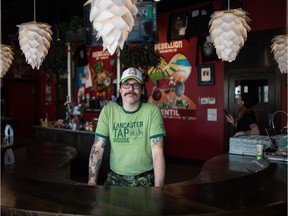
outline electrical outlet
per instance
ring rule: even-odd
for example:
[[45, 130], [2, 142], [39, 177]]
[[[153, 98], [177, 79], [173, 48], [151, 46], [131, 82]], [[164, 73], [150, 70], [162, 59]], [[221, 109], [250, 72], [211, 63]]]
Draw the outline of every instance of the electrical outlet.
[[212, 97], [210, 98], [209, 96], [208, 100], [208, 104], [216, 104], [216, 98]]
[[208, 104], [209, 100], [208, 102], [208, 98], [201, 98], [200, 101], [201, 104]]

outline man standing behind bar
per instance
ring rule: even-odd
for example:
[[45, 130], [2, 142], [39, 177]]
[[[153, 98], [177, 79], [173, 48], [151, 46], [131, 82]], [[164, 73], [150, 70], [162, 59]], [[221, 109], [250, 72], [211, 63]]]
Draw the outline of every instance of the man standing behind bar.
[[92, 146], [89, 161], [89, 170], [88, 185], [92, 186], [96, 185], [104, 150], [109, 138], [111, 146], [110, 159], [110, 171], [104, 184], [106, 186], [151, 186], [160, 187], [164, 185], [165, 173], [165, 161], [163, 147], [163, 137], [166, 134], [161, 113], [158, 107], [151, 103], [145, 103], [145, 98], [143, 92], [144, 86], [141, 72], [135, 68], [128, 68], [123, 73], [121, 77], [119, 95], [116, 102], [108, 105], [104, 106], [100, 114], [97, 126], [94, 144]]

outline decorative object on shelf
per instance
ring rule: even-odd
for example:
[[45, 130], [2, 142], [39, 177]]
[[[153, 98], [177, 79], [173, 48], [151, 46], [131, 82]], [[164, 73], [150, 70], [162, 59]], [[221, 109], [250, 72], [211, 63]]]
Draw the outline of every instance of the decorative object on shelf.
[[288, 35], [277, 35], [272, 39], [272, 43], [271, 48], [275, 59], [278, 64], [278, 67], [281, 73], [288, 73], [287, 58], [288, 60]]
[[10, 165], [14, 163], [15, 163], [15, 159], [13, 151], [11, 147], [13, 146], [14, 142], [14, 131], [11, 125], [7, 124], [5, 127], [4, 133], [5, 135], [4, 139], [1, 143], [1, 152], [3, 147], [4, 155], [4, 164], [6, 165]]
[[240, 8], [236, 9], [230, 9], [229, 0], [228, 3], [228, 10], [216, 11], [211, 15], [211, 19], [209, 23], [210, 28], [209, 31], [213, 41], [219, 59], [231, 62], [235, 60], [240, 50], [244, 45], [246, 41], [247, 37], [247, 32], [251, 30], [251, 29], [248, 23], [252, 20], [247, 16], [248, 13]]
[[214, 77], [214, 65], [212, 64], [203, 64], [198, 66], [198, 83], [200, 86], [209, 85], [214, 85], [215, 80]]
[[64, 103], [65, 107], [66, 106], [67, 115], [78, 116], [82, 116], [84, 113], [86, 108], [85, 103], [76, 103], [67, 101], [67, 102]]
[[90, 17], [90, 21], [93, 22], [93, 28], [98, 32], [96, 36], [98, 40], [101, 37], [103, 41], [103, 50], [107, 49], [112, 56], [118, 47], [123, 48], [124, 42], [127, 40], [129, 32], [131, 31], [134, 25], [134, 16], [138, 13], [138, 9], [135, 5], [138, 0], [116, 0], [88, 0], [85, 4], [91, 3]]
[[46, 23], [36, 22], [36, 19], [35, 0], [34, 1], [34, 21], [30, 22], [23, 23], [17, 26], [19, 29], [19, 35], [18, 39], [19, 39], [20, 48], [24, 54], [26, 59], [26, 62], [31, 65], [31, 66], [34, 70], [35, 66], [38, 70], [39, 69], [47, 54], [50, 47], [50, 43], [52, 38], [52, 34], [51, 27], [50, 25]]
[[82, 129], [83, 125], [83, 120], [82, 118], [86, 108], [86, 106], [85, 102], [81, 103], [79, 103], [71, 102], [68, 97], [67, 100], [64, 104], [64, 105], [66, 108], [66, 115], [65, 120], [66, 126], [64, 127], [68, 129], [77, 130]]
[[14, 53], [11, 46], [5, 45], [6, 44], [1, 44], [1, 50], [0, 54], [1, 56], [1, 60], [0, 77], [3, 78], [5, 74], [6, 74], [10, 67], [14, 59]]

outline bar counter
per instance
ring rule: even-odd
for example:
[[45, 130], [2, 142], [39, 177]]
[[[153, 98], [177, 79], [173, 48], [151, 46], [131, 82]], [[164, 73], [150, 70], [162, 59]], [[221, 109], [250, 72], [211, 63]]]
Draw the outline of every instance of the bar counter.
[[[263, 159], [257, 161], [255, 157], [227, 154], [219, 155], [205, 162], [198, 177], [188, 181], [165, 185], [163, 188], [152, 188], [105, 187], [101, 185], [94, 187], [88, 186], [87, 184], [71, 180], [68, 175], [62, 174], [75, 157], [74, 149], [58, 143], [30, 140], [22, 141], [14, 151], [15, 163], [11, 165], [3, 165], [1, 172], [1, 211], [2, 215], [104, 215], [222, 215], [287, 215], [287, 163], [273, 163]], [[52, 166], [48, 166], [51, 161]]]
[[35, 139], [41, 141], [46, 141], [60, 143], [75, 148], [77, 151], [77, 155], [76, 159], [72, 163], [72, 173], [76, 172], [80, 175], [86, 177], [88, 182], [88, 161], [91, 148], [94, 141], [94, 132], [78, 130], [74, 130], [58, 128], [48, 127], [34, 126], [35, 134]]

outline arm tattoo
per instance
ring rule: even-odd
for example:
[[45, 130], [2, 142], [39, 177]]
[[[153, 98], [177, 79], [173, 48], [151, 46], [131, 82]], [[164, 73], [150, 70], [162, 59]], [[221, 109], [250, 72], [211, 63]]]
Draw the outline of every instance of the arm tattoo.
[[95, 171], [97, 174], [99, 172], [102, 160], [98, 160], [96, 164]]
[[104, 148], [105, 148], [105, 147], [107, 143], [107, 139], [99, 137], [100, 136], [95, 135], [95, 138], [94, 143], [102, 142], [101, 143], [101, 147]]
[[90, 160], [94, 161], [93, 160], [93, 159], [96, 155], [97, 154], [100, 152], [97, 150], [95, 145], [93, 145], [90, 153]]
[[94, 143], [97, 143], [99, 140], [100, 139], [99, 136], [95, 135]]
[[99, 152], [94, 145], [93, 145], [91, 150], [89, 162], [89, 181], [94, 182], [96, 183], [97, 177], [100, 168], [101, 162], [101, 158], [100, 160], [96, 160], [95, 158], [96, 156]]
[[163, 138], [162, 137], [158, 137], [156, 138], [152, 138], [151, 141], [153, 145], [153, 147], [156, 147], [159, 143], [160, 142], [161, 142]]
[[101, 159], [97, 157], [100, 152], [99, 152], [100, 150], [98, 146], [100, 145], [102, 149], [104, 149], [107, 143], [107, 139], [99, 137], [100, 136], [95, 136], [94, 144], [92, 146], [89, 158], [89, 181], [91, 182], [95, 182], [96, 184], [98, 174], [100, 170], [102, 159]]

